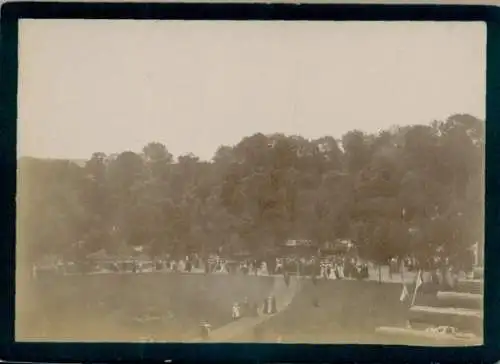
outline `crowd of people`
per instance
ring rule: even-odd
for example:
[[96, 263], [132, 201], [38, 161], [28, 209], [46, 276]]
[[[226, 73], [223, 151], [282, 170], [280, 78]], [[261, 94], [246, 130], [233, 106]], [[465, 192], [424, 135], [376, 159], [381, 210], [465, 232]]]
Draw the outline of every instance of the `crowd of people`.
[[[243, 258], [237, 259], [213, 255], [204, 259], [197, 254], [191, 254], [182, 258], [166, 257], [152, 261], [131, 258], [124, 260], [109, 260], [94, 262], [88, 267], [83, 272], [75, 267], [76, 263], [59, 261], [51, 267], [49, 271], [61, 274], [109, 274], [125, 272], [130, 273], [150, 273], [154, 272], [175, 273], [224, 274], [235, 274], [259, 276], [282, 275], [294, 275], [312, 278], [314, 282], [319, 279], [329, 280], [350, 279], [364, 280], [370, 278], [370, 272], [367, 263], [356, 258], [342, 255], [323, 257], [313, 256], [305, 257], [296, 256], [274, 257], [266, 259]], [[456, 267], [446, 260], [435, 258], [426, 269], [422, 269], [422, 279], [426, 287], [453, 287], [458, 279], [464, 275], [466, 270]], [[398, 262], [395, 258], [389, 264], [389, 278], [396, 273], [401, 273], [401, 263], [410, 271], [416, 270], [411, 261]], [[40, 269], [35, 266], [33, 270], [34, 279], [43, 272], [47, 272], [47, 269]]]
[[325, 258], [313, 257], [280, 257], [273, 259], [265, 260], [247, 259], [239, 261], [231, 261], [217, 257], [209, 259], [205, 267], [205, 273], [240, 273], [250, 275], [281, 275], [286, 272], [300, 276], [313, 276], [317, 278], [334, 279], [351, 278], [368, 279], [368, 264], [360, 262], [355, 258], [348, 258], [339, 256]]
[[368, 264], [360, 261], [355, 258], [348, 258], [344, 256], [335, 256], [323, 258], [317, 257], [279, 257], [271, 259], [258, 259], [248, 258], [239, 260], [222, 258], [218, 256], [212, 256], [205, 260], [201, 259], [196, 255], [192, 255], [180, 260], [173, 260], [156, 263], [158, 270], [166, 269], [170, 271], [185, 272], [202, 271], [207, 274], [214, 273], [239, 274], [260, 276], [261, 275], [282, 275], [286, 272], [293, 275], [313, 277], [317, 278], [332, 279], [352, 278], [365, 279], [369, 278]]
[[276, 275], [282, 275], [286, 272], [293, 275], [329, 279], [341, 279], [345, 278], [368, 279], [368, 264], [360, 262], [355, 258], [349, 258], [342, 256], [318, 257], [319, 256], [301, 257], [296, 256], [274, 257], [265, 259], [243, 258], [239, 259], [222, 257], [215, 254], [204, 259], [197, 254], [192, 254], [181, 258], [165, 257], [154, 260], [147, 260], [134, 258], [122, 259], [111, 259], [86, 262], [84, 269], [79, 269], [75, 263], [60, 261], [50, 267], [41, 268], [34, 265], [33, 272], [35, 278], [40, 271], [48, 271], [66, 274], [86, 273], [91, 274], [118, 273], [122, 272], [135, 273], [164, 272], [222, 274], [237, 274], [261, 276]]
[[[98, 260], [87, 262], [85, 269], [78, 268], [76, 263], [58, 261], [50, 268], [51, 272], [66, 274], [78, 274], [82, 273], [95, 274], [128, 272], [129, 273], [173, 272], [182, 273], [219, 274], [236, 274], [260, 276], [279, 275], [289, 274], [316, 279], [335, 280], [347, 278], [361, 280], [370, 278], [370, 271], [367, 263], [362, 261], [355, 256], [338, 254], [329, 256], [307, 255], [274, 256], [261, 259], [250, 257], [226, 257], [214, 254], [207, 257], [195, 253], [180, 257], [165, 256], [154, 260], [141, 258], [113, 259]], [[469, 270], [450, 263], [449, 259], [436, 257], [419, 268], [413, 260], [407, 259], [402, 262], [394, 259], [389, 262], [389, 278], [396, 273], [400, 273], [403, 265], [407, 271], [418, 270], [423, 270], [422, 280], [426, 283], [434, 283], [440, 286], [454, 286], [454, 282]], [[43, 270], [35, 266], [32, 273], [35, 278]]]

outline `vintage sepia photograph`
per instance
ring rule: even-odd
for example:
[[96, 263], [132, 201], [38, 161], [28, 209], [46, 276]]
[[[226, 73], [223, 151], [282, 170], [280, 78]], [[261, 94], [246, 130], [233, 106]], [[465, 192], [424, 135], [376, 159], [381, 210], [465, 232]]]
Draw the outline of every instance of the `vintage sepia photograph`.
[[21, 342], [91, 342], [381, 344], [435, 346], [474, 346], [483, 344], [483, 304], [486, 53], [486, 25], [480, 22], [88, 20], [23, 19], [19, 23], [18, 133], [15, 339]]

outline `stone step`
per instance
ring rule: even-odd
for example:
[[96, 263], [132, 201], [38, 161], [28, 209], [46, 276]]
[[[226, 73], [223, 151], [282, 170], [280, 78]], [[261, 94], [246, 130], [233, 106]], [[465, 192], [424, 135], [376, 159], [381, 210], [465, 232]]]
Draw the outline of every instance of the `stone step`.
[[478, 310], [459, 308], [440, 307], [418, 306], [412, 306], [409, 312], [409, 322], [412, 324], [428, 324], [428, 326], [451, 326], [461, 331], [470, 332], [477, 334], [482, 335], [483, 319], [482, 311]]
[[419, 345], [452, 346], [475, 346], [482, 345], [483, 341], [482, 337], [472, 334], [439, 334], [420, 329], [395, 327], [377, 327], [376, 333], [390, 337], [391, 337], [391, 341], [396, 340], [399, 342], [405, 343], [408, 345], [415, 344]]
[[481, 279], [460, 279], [462, 280], [458, 280], [456, 285], [453, 289], [453, 291], [464, 293], [483, 294], [484, 290], [484, 281]]
[[437, 299], [436, 306], [439, 307], [463, 308], [481, 310], [483, 309], [483, 295], [479, 294], [467, 293], [462, 292], [442, 291], [437, 292]]
[[473, 273], [474, 279], [484, 279], [484, 267], [480, 266], [476, 267], [474, 267]]

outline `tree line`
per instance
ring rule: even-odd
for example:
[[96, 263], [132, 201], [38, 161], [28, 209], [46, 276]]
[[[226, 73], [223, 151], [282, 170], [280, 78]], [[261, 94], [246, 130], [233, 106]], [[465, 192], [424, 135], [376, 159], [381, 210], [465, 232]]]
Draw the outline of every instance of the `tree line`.
[[371, 135], [357, 130], [348, 132], [339, 140], [329, 136], [311, 140], [298, 136], [255, 134], [244, 138], [235, 146], [219, 146], [211, 161], [203, 161], [191, 153], [175, 158], [164, 144], [152, 141], [138, 153], [129, 150], [112, 156], [97, 151], [82, 165], [69, 160], [55, 160], [24, 157], [18, 161], [17, 231], [18, 251], [27, 261], [34, 261], [44, 254], [54, 253], [78, 260], [90, 253], [103, 249], [111, 254], [131, 246], [142, 246], [151, 257], [167, 254], [185, 254], [193, 250], [203, 254], [219, 251], [231, 252], [246, 251], [252, 254], [263, 254], [287, 239], [309, 239], [319, 246], [335, 239], [349, 239], [354, 242], [361, 256], [380, 263], [394, 257], [413, 257], [424, 263], [437, 254], [459, 261], [463, 260], [470, 245], [483, 239], [484, 181], [484, 122], [470, 115], [456, 114], [443, 121], [435, 121], [428, 125], [396, 126]]

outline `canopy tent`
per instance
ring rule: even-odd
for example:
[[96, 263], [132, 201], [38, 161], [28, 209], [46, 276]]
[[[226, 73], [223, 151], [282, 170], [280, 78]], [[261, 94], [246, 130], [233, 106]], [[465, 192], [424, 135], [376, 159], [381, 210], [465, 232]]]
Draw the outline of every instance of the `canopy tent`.
[[335, 255], [344, 255], [355, 250], [355, 245], [352, 241], [348, 240], [338, 240], [332, 244], [327, 248], [320, 249], [320, 255], [322, 256]]
[[87, 259], [97, 262], [124, 261], [132, 260], [137, 261], [151, 261], [151, 258], [146, 254], [142, 252], [138, 252], [132, 249], [128, 252], [123, 251], [118, 254], [110, 254], [103, 249], [100, 250], [87, 255]]

